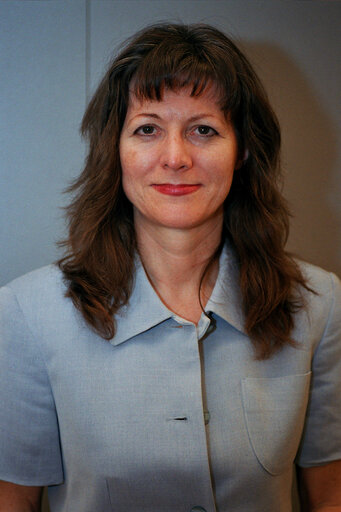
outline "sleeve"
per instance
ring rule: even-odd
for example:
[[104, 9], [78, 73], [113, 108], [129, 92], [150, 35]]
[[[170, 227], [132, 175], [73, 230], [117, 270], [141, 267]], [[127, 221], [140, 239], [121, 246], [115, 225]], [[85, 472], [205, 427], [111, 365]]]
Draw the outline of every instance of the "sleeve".
[[324, 332], [319, 344], [316, 348], [312, 363], [312, 377], [309, 401], [304, 431], [300, 449], [296, 462], [299, 466], [306, 467], [319, 465], [341, 459], [341, 283], [335, 275], [331, 273], [332, 289], [331, 296], [320, 297], [321, 300], [330, 302], [329, 314]]
[[61, 454], [57, 418], [53, 397], [44, 363], [40, 354], [38, 340], [34, 338], [28, 326], [23, 313], [11, 289], [3, 287], [0, 291], [0, 479], [23, 485], [33, 485], [42, 486], [63, 483], [62, 459]]

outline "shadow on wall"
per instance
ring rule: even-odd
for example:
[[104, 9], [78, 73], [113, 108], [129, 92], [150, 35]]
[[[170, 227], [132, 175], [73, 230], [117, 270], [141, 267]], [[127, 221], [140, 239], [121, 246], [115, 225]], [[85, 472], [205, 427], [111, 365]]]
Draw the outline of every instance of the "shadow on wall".
[[282, 149], [282, 165], [284, 173], [284, 194], [288, 201], [293, 216], [287, 249], [305, 260], [333, 271], [341, 275], [340, 253], [341, 249], [341, 207], [339, 203], [340, 185], [337, 181], [341, 155], [337, 153], [338, 126], [324, 102], [326, 101], [291, 57], [273, 43], [261, 42], [243, 42], [242, 46], [259, 74], [267, 90], [272, 104], [281, 124], [283, 144]]

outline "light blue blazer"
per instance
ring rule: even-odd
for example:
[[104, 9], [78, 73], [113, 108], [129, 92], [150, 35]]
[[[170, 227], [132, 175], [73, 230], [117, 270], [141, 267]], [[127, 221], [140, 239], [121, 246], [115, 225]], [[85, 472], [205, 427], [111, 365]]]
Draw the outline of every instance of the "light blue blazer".
[[197, 327], [169, 311], [151, 287], [141, 265], [137, 263], [135, 286], [129, 305], [122, 310], [117, 320], [117, 333], [111, 342], [104, 341], [88, 327], [70, 300], [64, 297], [65, 288], [60, 271], [54, 266], [45, 267], [16, 280], [0, 290], [0, 479], [26, 485], [49, 485], [50, 509], [54, 512], [291, 512], [291, 485], [294, 462], [302, 466], [312, 466], [341, 458], [341, 359], [340, 284], [335, 276], [313, 266], [302, 264], [303, 271], [316, 294], [304, 292], [307, 306], [296, 315], [294, 334], [298, 347], [287, 346], [268, 360], [257, 361], [245, 331], [237, 280], [237, 268], [231, 252], [226, 248], [221, 255], [218, 280], [206, 308], [211, 320], [203, 315]]

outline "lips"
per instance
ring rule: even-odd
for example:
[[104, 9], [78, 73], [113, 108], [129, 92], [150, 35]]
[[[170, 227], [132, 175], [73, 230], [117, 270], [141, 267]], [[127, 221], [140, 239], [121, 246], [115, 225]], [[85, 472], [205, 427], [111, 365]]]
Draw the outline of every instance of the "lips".
[[174, 184], [166, 183], [164, 184], [152, 184], [153, 188], [160, 193], [167, 195], [175, 196], [179, 196], [186, 195], [193, 193], [198, 190], [202, 186], [199, 184]]

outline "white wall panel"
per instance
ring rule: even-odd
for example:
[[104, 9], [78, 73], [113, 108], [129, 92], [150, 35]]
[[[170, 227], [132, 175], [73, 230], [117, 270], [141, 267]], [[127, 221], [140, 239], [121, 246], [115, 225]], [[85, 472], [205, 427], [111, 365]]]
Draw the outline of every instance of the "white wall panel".
[[328, 2], [324, 0], [263, 1], [253, 0], [175, 0], [171, 1], [139, 0], [92, 0], [90, 4], [90, 46], [89, 89], [93, 91], [114, 49], [127, 37], [147, 24], [168, 20], [174, 21], [210, 23], [227, 32], [237, 39], [250, 57], [266, 86], [282, 126], [283, 138], [283, 165], [286, 175], [285, 194], [289, 201], [294, 216], [288, 248], [308, 260], [341, 274], [341, 171], [341, 103], [340, 99], [341, 77], [341, 2]]
[[1, 66], [0, 81], [1, 85], [0, 108], [0, 145], [1, 149], [0, 174], [0, 285], [18, 275], [56, 259], [57, 254], [54, 243], [61, 236], [63, 229], [62, 213], [59, 208], [65, 201], [61, 194], [71, 176], [77, 174], [83, 162], [83, 150], [78, 133], [78, 128], [85, 104], [85, 2], [51, 1], [0, 1], [0, 56]]

